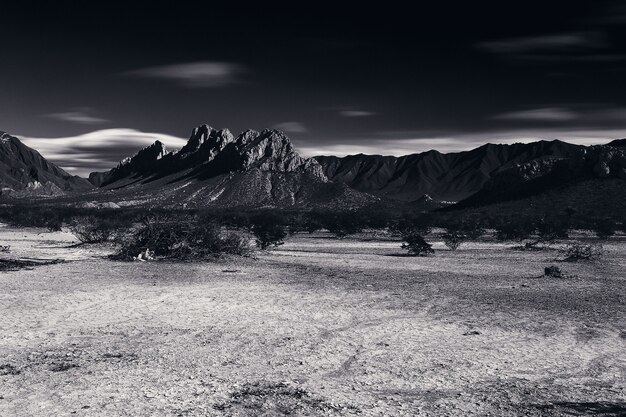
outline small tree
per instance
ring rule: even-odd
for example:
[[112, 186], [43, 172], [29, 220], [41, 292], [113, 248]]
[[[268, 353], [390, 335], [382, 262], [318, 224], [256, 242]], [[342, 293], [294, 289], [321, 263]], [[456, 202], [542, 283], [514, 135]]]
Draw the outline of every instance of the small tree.
[[100, 219], [93, 217], [81, 217], [74, 219], [70, 225], [70, 230], [82, 244], [93, 244], [106, 242], [113, 239], [116, 228], [114, 223], [106, 219]]
[[496, 228], [496, 238], [503, 241], [508, 240], [512, 240], [521, 242], [526, 239], [530, 238], [536, 228], [529, 219], [521, 218], [517, 219], [512, 219], [500, 224]]
[[255, 237], [255, 241], [257, 245], [261, 250], [265, 250], [272, 246], [276, 247], [280, 245], [284, 244], [284, 240], [287, 235], [287, 232], [282, 220], [278, 215], [271, 213], [265, 213], [252, 217], [252, 232]]
[[606, 218], [597, 219], [593, 222], [592, 229], [596, 235], [599, 239], [604, 240], [608, 239], [615, 234], [617, 228], [617, 224], [613, 220]]
[[416, 256], [426, 256], [433, 253], [432, 245], [426, 242], [422, 235], [416, 230], [405, 230], [402, 234], [402, 238], [404, 242], [402, 245], [402, 248], [408, 250], [409, 254]]
[[476, 240], [485, 234], [485, 229], [482, 223], [478, 219], [472, 218], [467, 219], [462, 219], [462, 220], [459, 226], [459, 229], [462, 234], [467, 237], [468, 240]]
[[354, 234], [360, 232], [362, 229], [357, 217], [351, 212], [341, 212], [339, 213], [334, 213], [324, 217], [324, 225], [327, 230], [340, 238], [344, 238], [348, 235]]
[[400, 233], [401, 234], [414, 232], [418, 233], [423, 236], [430, 234], [432, 227], [432, 219], [430, 215], [425, 214], [421, 215], [406, 215], [397, 220], [391, 227], [391, 229]]
[[447, 247], [454, 251], [458, 249], [464, 241], [465, 242], [468, 238], [468, 236], [461, 232], [457, 230], [451, 229], [447, 229], [447, 232], [443, 235], [444, 243]]
[[538, 238], [535, 244], [542, 243], [550, 244], [559, 239], [567, 239], [568, 237], [569, 224], [565, 220], [554, 218], [543, 218], [538, 222], [536, 227]]

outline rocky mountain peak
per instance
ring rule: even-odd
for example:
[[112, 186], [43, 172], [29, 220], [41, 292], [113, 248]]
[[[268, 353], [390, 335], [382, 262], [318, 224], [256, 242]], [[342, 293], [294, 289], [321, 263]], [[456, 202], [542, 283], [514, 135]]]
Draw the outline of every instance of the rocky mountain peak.
[[203, 152], [213, 156], [222, 150], [223, 150], [226, 145], [234, 141], [234, 137], [228, 129], [224, 129], [218, 130], [213, 128], [206, 124], [203, 124], [193, 129], [187, 144], [177, 153], [182, 157], [198, 152], [202, 147], [205, 151]]
[[267, 129], [260, 132], [248, 130], [240, 134], [235, 141], [235, 146], [241, 158], [242, 169], [247, 170], [255, 168], [265, 171], [292, 172], [306, 172], [312, 174], [319, 179], [326, 181], [327, 179], [323, 172], [320, 164], [316, 160], [301, 157], [294, 149], [289, 139], [283, 132], [273, 129]]
[[152, 144], [144, 148], [138, 152], [134, 156], [125, 159], [120, 163], [120, 167], [131, 164], [137, 166], [149, 164], [164, 157], [164, 156], [168, 154], [164, 144], [158, 140]]

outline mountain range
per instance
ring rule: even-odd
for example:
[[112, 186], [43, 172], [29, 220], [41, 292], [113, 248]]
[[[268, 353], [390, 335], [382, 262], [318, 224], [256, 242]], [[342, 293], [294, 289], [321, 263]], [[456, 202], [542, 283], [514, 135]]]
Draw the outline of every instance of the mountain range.
[[0, 196], [14, 198], [40, 196], [59, 196], [69, 193], [77, 193], [90, 190], [94, 187], [86, 179], [76, 176], [72, 176], [59, 167], [47, 161], [41, 154], [23, 144], [19, 139], [4, 132], [0, 132]]
[[375, 155], [323, 156], [304, 158], [297, 153], [285, 133], [272, 129], [259, 131], [248, 130], [236, 136], [226, 129], [214, 129], [206, 124], [194, 128], [187, 143], [178, 151], [170, 152], [158, 140], [108, 171], [91, 173], [88, 180], [70, 175], [12, 136], [3, 133], [0, 142], [0, 173], [1, 199], [40, 198], [65, 204], [78, 204], [162, 207], [209, 207], [354, 208], [380, 202], [410, 207], [435, 208], [455, 203], [458, 208], [474, 207], [527, 198], [575, 184], [591, 181], [611, 182], [617, 192], [626, 191], [626, 139], [621, 139], [602, 146], [580, 146], [556, 140], [507, 145], [486, 144], [470, 151], [444, 154], [432, 151], [399, 157]]

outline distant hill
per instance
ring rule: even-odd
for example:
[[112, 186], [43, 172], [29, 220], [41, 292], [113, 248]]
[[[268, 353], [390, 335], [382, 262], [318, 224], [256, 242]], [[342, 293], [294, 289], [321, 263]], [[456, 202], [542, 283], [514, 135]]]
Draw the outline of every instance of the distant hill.
[[19, 139], [0, 131], [0, 198], [52, 197], [88, 191], [94, 188], [88, 181], [77, 176], [72, 176], [54, 164], [49, 162], [35, 150], [23, 144]]
[[[565, 190], [569, 190], [570, 196], [563, 195], [558, 197], [558, 201], [563, 202], [570, 201], [570, 206], [583, 210], [587, 207], [614, 206], [614, 200], [626, 201], [626, 150], [609, 144], [607, 145], [584, 147], [578, 149], [567, 158], [539, 159], [497, 170], [481, 190], [450, 209], [484, 206], [501, 202], [521, 200], [545, 194], [555, 196]], [[595, 184], [596, 189], [603, 189], [605, 183], [612, 183], [610, 193], [598, 193], [581, 184]], [[577, 194], [585, 190], [583, 195]]]
[[344, 157], [326, 156], [319, 156], [315, 158], [321, 165], [325, 174], [330, 180], [344, 183], [357, 190], [379, 196], [407, 202], [416, 201], [426, 195], [437, 201], [457, 202], [469, 197], [482, 189], [491, 179], [496, 172], [516, 165], [538, 160], [568, 158], [584, 147], [556, 140], [519, 144], [505, 145], [487, 144], [470, 151], [444, 154], [434, 151], [408, 155], [400, 157], [358, 154]]

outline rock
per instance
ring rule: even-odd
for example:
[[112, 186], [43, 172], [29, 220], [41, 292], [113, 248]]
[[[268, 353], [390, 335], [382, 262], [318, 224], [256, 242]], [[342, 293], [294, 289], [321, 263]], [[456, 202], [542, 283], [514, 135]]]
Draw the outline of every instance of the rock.
[[548, 277], [561, 278], [563, 277], [563, 274], [561, 270], [558, 266], [553, 265], [551, 266], [545, 267], [544, 271], [544, 275]]

